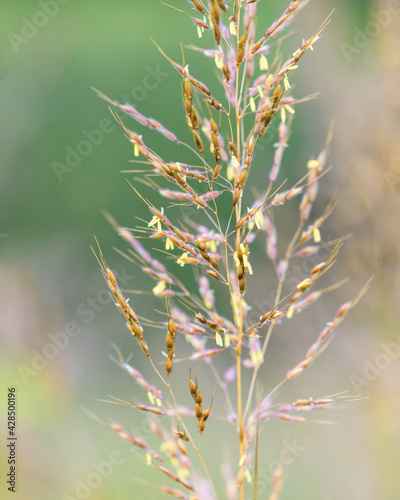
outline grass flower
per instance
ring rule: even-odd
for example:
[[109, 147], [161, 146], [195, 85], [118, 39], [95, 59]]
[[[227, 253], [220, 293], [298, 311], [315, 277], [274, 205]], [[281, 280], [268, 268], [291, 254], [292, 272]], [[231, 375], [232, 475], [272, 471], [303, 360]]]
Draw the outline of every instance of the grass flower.
[[[147, 395], [151, 405], [138, 401], [131, 403], [114, 397], [112, 402], [131, 407], [148, 416], [150, 428], [160, 441], [160, 451], [155, 451], [141, 438], [127, 433], [121, 426], [98, 419], [136, 447], [150, 468], [176, 484], [155, 487], [169, 497], [194, 500], [258, 498], [258, 467], [263, 463], [262, 450], [258, 449], [259, 430], [270, 419], [301, 423], [321, 420], [308, 416], [346, 399], [343, 395], [300, 399], [291, 403], [276, 405], [273, 398], [277, 390], [304, 371], [328, 346], [336, 328], [366, 291], [368, 283], [355, 299], [343, 304], [296, 365], [287, 369], [278, 385], [268, 388], [268, 380], [262, 380], [266, 395], [261, 399], [254, 393], [270, 340], [278, 324], [293, 322], [295, 315], [314, 304], [320, 296], [341, 283], [326, 288], [319, 285], [319, 279], [334, 266], [342, 241], [322, 242], [321, 227], [334, 208], [331, 202], [322, 215], [316, 216], [313, 209], [320, 181], [325, 172], [331, 132], [317, 157], [304, 165], [297, 181], [291, 185], [284, 178], [284, 158], [296, 105], [304, 99], [293, 96], [292, 73], [301, 66], [301, 59], [321, 37], [326, 21], [286, 59], [272, 54], [275, 43], [308, 1], [292, 0], [279, 18], [261, 33], [256, 33], [263, 20], [257, 18], [258, 1], [193, 0], [186, 5], [187, 15], [195, 25], [193, 34], [214, 39], [210, 48], [190, 47], [209, 59], [213, 71], [218, 73], [224, 99], [199, 79], [186, 51], [181, 62], [174, 61], [157, 46], [176, 71], [176, 81], [182, 92], [181, 113], [186, 122], [190, 139], [187, 143], [154, 119], [140, 113], [128, 103], [119, 103], [98, 92], [109, 104], [133, 119], [132, 126], [115, 115], [133, 148], [132, 155], [146, 166], [142, 181], [168, 202], [162, 209], [160, 199], [149, 200], [132, 187], [149, 213], [144, 225], [130, 231], [107, 216], [129, 247], [128, 259], [156, 283], [149, 293], [166, 307], [165, 316], [149, 319], [139, 317], [123, 294], [99, 247], [96, 253], [106, 282], [116, 305], [158, 380], [157, 384], [149, 383], [142, 373], [127, 363], [117, 346], [115, 362], [132, 377]], [[235, 431], [237, 461], [222, 464], [221, 471], [210, 470], [202, 454], [202, 436], [216, 419], [221, 419]], [[256, 322], [246, 298], [259, 270], [255, 241], [265, 241], [266, 259], [276, 272], [276, 290], [272, 308], [260, 312]], [[274, 145], [273, 161], [263, 174], [266, 184], [251, 190], [251, 175], [256, 168], [254, 159], [257, 144], [276, 121], [279, 141]], [[150, 134], [157, 134], [191, 151], [192, 163], [171, 162], [145, 144]], [[274, 224], [276, 214], [284, 204], [290, 204], [298, 214], [297, 228], [286, 246], [278, 240], [282, 230]], [[317, 254], [322, 247], [331, 249], [326, 258], [289, 285], [286, 280], [294, 260]], [[215, 377], [215, 393], [210, 400], [203, 398], [201, 371], [192, 377], [192, 367], [200, 361], [205, 363]], [[174, 369], [179, 362], [187, 365], [187, 395], [177, 394], [174, 388]], [[269, 499], [279, 500], [283, 484], [283, 470], [280, 466], [275, 469]], [[213, 399], [221, 398], [226, 402], [227, 414], [214, 414]], [[226, 479], [226, 496], [216, 491], [214, 481], [219, 474]], [[148, 341], [154, 330], [161, 332], [158, 348]], [[223, 301], [232, 307], [227, 318], [216, 306]], [[202, 470], [194, 470], [190, 457], [197, 454]], [[176, 219], [172, 207], [181, 206], [182, 220]], [[199, 218], [185, 215], [189, 206], [195, 208]], [[157, 260], [154, 248], [162, 251], [166, 261]], [[190, 284], [194, 276], [199, 288], [193, 291]], [[195, 421], [198, 435], [189, 431]]]

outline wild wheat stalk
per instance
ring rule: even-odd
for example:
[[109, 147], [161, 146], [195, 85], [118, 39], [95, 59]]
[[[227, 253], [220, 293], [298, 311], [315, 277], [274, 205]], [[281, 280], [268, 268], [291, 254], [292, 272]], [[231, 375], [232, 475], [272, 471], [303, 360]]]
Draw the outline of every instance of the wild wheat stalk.
[[[192, 0], [191, 4], [195, 12], [189, 16], [196, 25], [199, 37], [208, 30], [212, 32], [216, 45], [211, 49], [190, 48], [201, 52], [215, 62], [225, 94], [225, 102], [220, 102], [202, 81], [197, 79], [185, 61], [175, 62], [159, 49], [181, 76], [183, 108], [189, 130], [193, 137], [193, 145], [187, 144], [157, 121], [143, 115], [131, 105], [118, 103], [99, 92], [100, 96], [145, 127], [192, 151], [194, 164], [167, 161], [148, 147], [142, 135], [130, 129], [115, 115], [134, 147], [134, 155], [148, 168], [142, 181], [172, 203], [166, 211], [145, 198], [132, 186], [152, 215], [146, 227], [133, 230], [121, 227], [108, 215], [111, 222], [131, 248], [126, 257], [157, 282], [151, 294], [166, 299], [166, 316], [157, 322], [139, 317], [122, 292], [100, 249], [98, 259], [113, 298], [130, 331], [166, 389], [165, 393], [126, 362], [117, 346], [115, 360], [147, 392], [151, 405], [125, 402], [115, 398], [113, 402], [129, 406], [148, 414], [151, 428], [162, 444], [160, 453], [152, 449], [142, 438], [130, 434], [118, 425], [97, 419], [144, 452], [148, 464], [177, 483], [178, 490], [160, 485], [159, 491], [180, 499], [203, 499], [218, 498], [211, 475], [201, 453], [200, 442], [189, 431], [187, 423], [195, 418], [200, 438], [213, 418], [211, 402], [204, 404], [200, 380], [190, 372], [194, 362], [201, 359], [209, 366], [216, 379], [217, 391], [225, 398], [228, 414], [218, 416], [237, 428], [239, 454], [238, 465], [224, 464], [222, 473], [226, 480], [226, 498], [243, 500], [246, 488], [252, 488], [253, 498], [257, 498], [257, 467], [262, 461], [258, 448], [259, 425], [271, 418], [299, 422], [308, 421], [298, 413], [307, 410], [318, 410], [332, 405], [339, 397], [324, 397], [300, 400], [277, 407], [271, 404], [273, 393], [286, 382], [297, 376], [321, 354], [331, 340], [335, 328], [363, 294], [366, 288], [354, 300], [342, 305], [299, 363], [287, 372], [281, 382], [255, 401], [254, 390], [270, 339], [276, 326], [313, 303], [329, 289], [310, 290], [334, 263], [342, 242], [321, 242], [320, 228], [333, 209], [332, 202], [320, 217], [310, 219], [320, 180], [324, 172], [330, 136], [318, 157], [309, 161], [300, 180], [285, 191], [280, 170], [295, 105], [301, 101], [291, 95], [290, 78], [302, 57], [318, 40], [326, 22], [282, 64], [279, 54], [272, 60], [270, 50], [282, 32], [305, 5], [307, 0], [292, 0], [281, 16], [258, 38], [256, 31], [257, 0], [236, 0], [229, 6], [222, 0]], [[253, 270], [250, 260], [250, 248], [254, 241], [264, 235], [267, 242], [267, 255], [277, 274], [277, 284], [274, 307], [261, 313], [259, 321], [252, 324], [248, 317], [250, 308], [244, 299]], [[274, 121], [279, 121], [277, 142], [267, 184], [246, 209], [243, 195], [254, 160], [256, 145]], [[278, 231], [273, 222], [276, 208], [299, 195], [299, 224], [285, 252], [278, 258], [277, 243]], [[328, 258], [318, 264], [284, 295], [285, 279], [293, 259], [316, 254], [323, 245], [332, 248]], [[174, 363], [187, 361], [189, 390], [185, 401], [193, 400], [191, 406], [179, 406], [171, 382]], [[187, 217], [177, 223], [166, 216], [176, 206], [195, 206], [205, 217], [202, 225]], [[194, 267], [199, 287], [198, 293], [191, 291], [173, 270], [173, 266]], [[154, 257], [140, 239], [164, 242], [169, 266]], [[219, 297], [229, 297], [232, 310], [231, 320], [217, 311], [212, 281]], [[187, 444], [199, 455], [207, 481], [199, 480], [190, 462]], [[146, 340], [149, 328], [162, 330], [163, 344], [152, 353]], [[277, 468], [270, 499], [278, 499], [282, 486], [282, 469]], [[219, 365], [232, 353], [236, 363], [221, 377]], [[158, 369], [160, 349], [164, 351], [166, 365], [162, 371]], [[157, 416], [167, 417], [169, 429], [157, 422]], [[171, 190], [155, 181], [157, 176], [171, 185]], [[252, 373], [249, 383], [245, 384], [244, 367]], [[236, 392], [236, 409], [232, 408], [232, 392]], [[236, 391], [230, 391], [229, 383], [236, 381]], [[226, 211], [227, 199], [231, 208]], [[170, 465], [159, 465], [168, 460]]]

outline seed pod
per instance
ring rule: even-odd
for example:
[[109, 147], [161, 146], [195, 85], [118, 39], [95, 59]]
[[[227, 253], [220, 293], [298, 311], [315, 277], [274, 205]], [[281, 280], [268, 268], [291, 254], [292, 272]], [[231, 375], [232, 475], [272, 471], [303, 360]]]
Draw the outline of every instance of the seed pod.
[[212, 117], [210, 120], [210, 124], [212, 132], [216, 134], [218, 133], [218, 127], [216, 123]]
[[202, 413], [202, 408], [201, 404], [196, 403], [195, 406], [195, 414], [197, 419], [200, 420], [202, 417], [203, 411]]
[[175, 339], [176, 331], [176, 326], [172, 318], [169, 318], [168, 327], [169, 331], [174, 337]]
[[276, 319], [281, 316], [284, 315], [284, 312], [277, 310], [273, 310], [269, 312], [260, 317], [260, 323], [264, 323], [269, 320], [273, 320]]
[[243, 60], [245, 53], [245, 47], [243, 46], [238, 49], [237, 58], [237, 66], [239, 66]]
[[174, 344], [174, 338], [172, 336], [170, 331], [168, 331], [166, 337], [166, 346], [168, 351], [172, 349]]
[[279, 104], [282, 94], [282, 88], [280, 84], [275, 88], [273, 95], [273, 100], [274, 106], [276, 103]]
[[168, 325], [168, 330], [166, 336], [166, 346], [167, 350], [166, 371], [169, 376], [173, 368], [172, 367], [174, 353], [176, 334], [176, 326], [172, 318], [169, 318]]
[[241, 194], [241, 190], [239, 188], [235, 188], [234, 191], [233, 200], [232, 202], [234, 207], [237, 204], [240, 198]]
[[241, 263], [238, 267], [237, 276], [238, 276], [238, 280], [241, 280], [245, 274], [245, 268]]
[[240, 39], [238, 43], [237, 56], [237, 65], [241, 65], [240, 64], [243, 60], [245, 53], [245, 43], [247, 39], [247, 32], [245, 32]]
[[204, 149], [204, 147], [201, 138], [199, 134], [196, 130], [193, 130], [193, 135], [195, 144], [200, 153], [203, 153]]
[[227, 6], [223, 0], [217, 0], [219, 8], [224, 12], [228, 11], [227, 10]]
[[311, 271], [311, 275], [313, 275], [322, 271], [327, 264], [328, 263], [324, 261], [319, 264], [316, 265]]
[[218, 162], [217, 164], [214, 168], [213, 170], [213, 174], [212, 179], [215, 180], [218, 176], [220, 172], [220, 165]]
[[221, 156], [220, 151], [220, 147], [218, 135], [218, 127], [213, 118], [210, 119], [211, 135], [212, 143], [215, 160], [217, 164], [218, 165], [214, 168], [213, 175], [213, 179], [214, 181], [217, 177], [219, 173], [220, 167], [219, 163], [220, 163]]
[[244, 46], [247, 39], [248, 34], [249, 33], [245, 32], [244, 33], [241, 37], [238, 43], [238, 47], [240, 48]]
[[187, 98], [191, 101], [192, 99], [192, 89], [189, 81], [188, 78], [184, 78], [184, 91]]
[[205, 429], [205, 423], [204, 419], [200, 419], [198, 425], [198, 432], [199, 430], [200, 434], [204, 434], [203, 433]]
[[197, 320], [198, 321], [202, 324], [207, 324], [207, 320], [202, 314], [198, 313], [196, 313], [195, 317]]
[[[182, 430], [178, 427], [176, 431], [173, 430], [173, 433], [176, 438], [188, 442], [189, 440], [190, 439], [186, 436], [185, 431]], [[181, 448], [179, 441], [177, 441], [180, 451], [186, 455], [187, 453], [186, 449], [184, 446]]]
[[197, 246], [203, 259], [208, 262], [210, 262], [210, 257], [208, 253], [208, 250], [205, 244], [202, 242], [198, 240], [197, 239], [196, 244]]
[[301, 292], [303, 292], [309, 288], [312, 284], [312, 281], [308, 278], [307, 278], [297, 285], [297, 290]]
[[218, 111], [219, 111], [222, 109], [222, 105], [214, 98], [211, 96], [209, 96], [206, 100], [207, 103], [211, 106]]
[[197, 114], [194, 108], [193, 107], [191, 108], [190, 117], [192, 125], [195, 130], [198, 130], [199, 124], [199, 122]]
[[220, 13], [218, 5], [216, 0], [210, 0], [209, 3], [209, 9], [211, 22], [213, 26], [215, 40], [219, 46], [221, 41], [220, 22]]
[[219, 270], [219, 265], [217, 261], [214, 258], [210, 257], [209, 256], [209, 261], [212, 266], [214, 269]]
[[290, 302], [293, 303], [295, 302], [302, 296], [303, 292], [299, 290], [295, 292], [290, 299]]
[[197, 390], [197, 386], [191, 378], [189, 378], [189, 386], [190, 392], [194, 400], [195, 400]]
[[146, 342], [144, 340], [140, 339], [138, 339], [138, 342], [141, 348], [147, 357], [148, 355], [149, 357], [149, 349]]
[[196, 9], [203, 14], [204, 14], [204, 8], [200, 1], [198, 0], [192, 0], [192, 2], [195, 8]]
[[248, 168], [244, 168], [241, 172], [238, 181], [238, 186], [241, 190], [243, 188], [245, 183], [247, 179], [248, 173]]
[[189, 96], [185, 95], [185, 106], [187, 114], [190, 115], [190, 114], [192, 110], [192, 101], [187, 97]]
[[231, 74], [228, 67], [224, 62], [222, 66], [222, 72], [224, 76], [226, 83], [230, 82]]
[[220, 277], [219, 276], [216, 272], [209, 270], [206, 271], [208, 275], [218, 281], [220, 281]]
[[202, 403], [202, 396], [200, 391], [196, 386], [196, 391], [194, 397], [194, 399], [195, 403], [201, 407]]
[[211, 404], [203, 413], [203, 419], [204, 423], [209, 417], [211, 412]]
[[107, 268], [106, 271], [109, 286], [112, 285], [115, 289], [117, 285], [116, 279], [114, 275], [111, 270]]
[[246, 279], [244, 275], [243, 276], [239, 281], [239, 289], [241, 294], [243, 295], [245, 291], [246, 285]]
[[228, 145], [229, 152], [231, 156], [233, 156], [237, 157], [237, 152], [235, 144], [231, 141], [229, 140], [227, 145]]
[[254, 45], [251, 51], [252, 54], [254, 54], [260, 49], [264, 42], [264, 39], [262, 39]]

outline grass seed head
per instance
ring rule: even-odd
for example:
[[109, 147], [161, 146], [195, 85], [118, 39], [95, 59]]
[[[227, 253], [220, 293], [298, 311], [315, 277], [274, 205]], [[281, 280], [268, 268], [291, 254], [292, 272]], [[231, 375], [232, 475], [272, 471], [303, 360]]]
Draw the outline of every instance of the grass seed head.
[[[271, 55], [276, 40], [308, 0], [291, 0], [282, 15], [257, 35], [257, 1], [190, 0], [190, 5], [205, 18], [197, 19], [179, 9], [190, 18], [199, 34], [212, 29], [215, 42], [211, 48], [190, 47], [211, 60], [216, 66], [224, 97], [221, 103], [205, 84], [190, 71], [186, 53], [182, 55], [182, 64], [174, 61], [158, 47], [161, 53], [180, 75], [183, 113], [194, 141], [190, 144], [184, 143], [158, 121], [143, 114], [129, 103], [121, 104], [99, 93], [101, 97], [134, 120], [134, 126], [144, 128], [143, 136], [139, 131], [128, 129], [117, 115], [113, 114], [133, 146], [133, 156], [139, 156], [145, 172], [143, 184], [167, 199], [169, 205], [166, 210], [157, 208], [132, 187], [153, 215], [149, 222], [132, 230], [120, 226], [108, 215], [109, 220], [130, 247], [127, 256], [148, 278], [157, 282], [148, 295], [167, 298], [166, 314], [161, 320], [140, 318], [118, 285], [118, 275], [109, 269], [101, 252], [97, 258], [113, 299], [127, 326], [170, 395], [168, 402], [163, 399], [160, 391], [124, 360], [118, 349], [116, 361], [148, 395], [151, 405], [129, 403], [113, 398], [114, 402], [146, 413], [152, 433], [161, 441], [161, 451], [171, 462], [171, 469], [152, 462], [163, 459], [141, 438], [130, 434], [120, 426], [96, 419], [108, 426], [137, 449], [149, 466], [179, 484], [183, 492], [162, 485], [156, 489], [173, 497], [188, 500], [219, 497], [219, 493], [212, 491], [212, 481], [201, 455], [200, 444], [207, 420], [212, 426], [211, 411], [214, 393], [209, 408], [203, 409], [203, 395], [189, 370], [189, 389], [193, 402], [189, 407], [179, 405], [170, 377], [174, 364], [202, 360], [217, 381], [218, 389], [230, 409], [225, 423], [235, 425], [239, 445], [239, 463], [227, 482], [234, 490], [226, 497], [244, 499], [246, 481], [252, 484], [257, 495], [259, 425], [273, 418], [289, 422], [306, 422], [299, 412], [316, 411], [332, 404], [335, 398], [300, 399], [291, 404], [272, 405], [273, 394], [285, 382], [301, 374], [327, 347], [337, 327], [361, 297], [366, 288], [353, 300], [342, 305], [333, 318], [320, 332], [297, 365], [286, 373], [285, 379], [254, 407], [254, 392], [269, 340], [276, 324], [284, 324], [334, 286], [310, 293], [310, 288], [334, 263], [341, 243], [337, 244], [324, 262], [315, 264], [309, 275], [298, 279], [296, 289], [283, 298], [293, 260], [315, 255], [327, 245], [322, 243], [321, 227], [333, 209], [332, 202], [320, 217], [306, 224], [312, 215], [320, 180], [324, 173], [331, 133], [318, 156], [308, 161], [304, 177], [284, 189], [275, 182], [284, 175], [284, 152], [287, 147], [294, 108], [301, 99], [295, 99], [290, 83], [291, 76], [305, 53], [313, 47], [326, 23], [311, 37], [303, 41], [287, 60]], [[251, 325], [252, 307], [244, 298], [253, 270], [249, 259], [251, 245], [261, 237], [266, 239], [266, 255], [277, 274], [276, 295], [257, 322]], [[277, 139], [264, 186], [251, 193], [248, 188], [253, 170], [258, 168], [254, 160], [258, 140], [269, 132], [273, 121], [277, 123]], [[154, 133], [175, 143], [184, 145], [193, 157], [193, 162], [167, 161], [149, 147], [146, 136]], [[281, 256], [281, 233], [286, 227], [275, 226], [276, 213], [288, 202], [298, 205], [300, 223], [288, 247]], [[159, 361], [151, 358], [146, 338], [151, 328], [161, 328], [165, 335], [164, 348], [166, 377], [157, 368]], [[192, 467], [189, 457], [192, 445], [204, 466], [208, 480], [203, 480]], [[273, 490], [269, 500], [278, 500], [281, 491], [282, 468], [275, 469]], [[147, 250], [146, 238], [153, 246], [166, 245], [161, 251], [173, 265], [168, 266], [153, 256], [154, 250]], [[236, 359], [222, 379], [219, 375], [219, 364], [228, 353]], [[186, 425], [186, 420], [195, 418], [200, 442], [195, 444]], [[242, 367], [253, 371], [251, 385], [247, 387]], [[178, 345], [181, 358], [175, 356], [176, 338], [183, 335], [187, 342]], [[218, 308], [231, 305], [231, 316], [224, 317]], [[190, 267], [198, 286], [196, 290], [187, 279]], [[185, 313], [174, 303], [178, 301], [191, 312]], [[215, 292], [210, 288], [208, 277], [215, 279]], [[181, 211], [183, 221], [175, 217], [174, 208]], [[197, 209], [195, 216], [186, 209], [191, 206]], [[247, 210], [244, 203], [251, 195], [252, 199]]]

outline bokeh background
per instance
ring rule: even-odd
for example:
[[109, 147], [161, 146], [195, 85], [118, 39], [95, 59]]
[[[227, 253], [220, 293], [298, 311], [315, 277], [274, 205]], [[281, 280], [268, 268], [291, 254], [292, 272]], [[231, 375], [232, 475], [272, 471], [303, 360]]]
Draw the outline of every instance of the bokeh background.
[[[113, 268], [126, 277], [129, 289], [143, 285], [141, 273], [111, 249], [124, 246], [101, 213], [105, 209], [124, 225], [131, 226], [146, 212], [126, 182], [133, 150], [119, 127], [114, 124], [107, 107], [90, 88], [94, 86], [113, 98], [130, 100], [145, 115], [155, 117], [179, 135], [187, 127], [181, 110], [180, 79], [151, 43], [153, 37], [175, 61], [181, 58], [181, 44], [197, 43], [196, 30], [184, 16], [157, 1], [109, 2], [34, 2], [23, 0], [2, 3], [0, 21], [1, 197], [0, 226], [1, 436], [6, 432], [6, 387], [18, 387], [18, 497], [45, 500], [87, 498], [95, 500], [162, 498], [156, 490], [149, 492], [131, 477], [152, 481], [156, 477], [113, 433], [87, 417], [83, 408], [144, 433], [142, 416], [98, 401], [110, 394], [137, 401], [142, 395], [139, 388], [109, 359], [114, 341], [126, 355], [135, 350], [132, 364], [145, 371], [141, 357], [104, 289], [105, 285], [90, 248], [96, 234]], [[346, 392], [368, 396], [322, 416], [339, 425], [271, 423], [263, 429], [262, 446], [265, 464], [272, 464], [283, 448], [294, 440], [303, 448], [286, 472], [282, 499], [399, 499], [400, 425], [398, 304], [400, 297], [399, 246], [400, 170], [400, 54], [400, 2], [379, 0], [317, 1], [311, 3], [299, 16], [281, 50], [289, 55], [335, 9], [331, 22], [313, 51], [302, 60], [293, 82], [296, 97], [320, 92], [317, 99], [298, 106], [289, 147], [283, 163], [291, 179], [323, 145], [331, 120], [336, 124], [329, 163], [333, 168], [323, 181], [318, 207], [321, 211], [335, 192], [338, 206], [325, 227], [325, 237], [349, 235], [332, 276], [332, 282], [348, 276], [347, 284], [327, 297], [272, 341], [266, 388], [296, 362], [340, 304], [354, 296], [371, 275], [376, 275], [371, 289], [341, 327], [329, 349], [304, 376], [279, 394], [278, 401]], [[222, 429], [216, 422], [204, 436], [203, 444], [220, 492], [223, 486], [219, 471], [221, 457], [217, 437]], [[76, 489], [105, 461], [116, 454], [121, 458], [110, 474], [89, 491]], [[260, 0], [258, 25], [261, 32], [286, 7], [287, 1], [271, 2]], [[186, 50], [187, 61], [202, 80], [213, 81], [209, 62]], [[3, 439], [0, 452], [1, 496], [5, 498], [6, 447]], [[152, 316], [152, 308], [162, 307], [144, 297], [134, 298], [143, 315]], [[69, 343], [53, 353], [54, 336], [70, 328]], [[271, 160], [273, 137], [257, 155], [260, 166]], [[95, 144], [87, 150], [78, 145], [90, 135]], [[162, 141], [163, 154], [168, 157], [176, 150]], [[255, 283], [256, 290], [263, 294], [262, 283]], [[205, 394], [212, 396], [211, 379]], [[180, 8], [187, 2], [171, 2]]]

